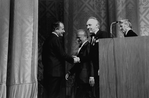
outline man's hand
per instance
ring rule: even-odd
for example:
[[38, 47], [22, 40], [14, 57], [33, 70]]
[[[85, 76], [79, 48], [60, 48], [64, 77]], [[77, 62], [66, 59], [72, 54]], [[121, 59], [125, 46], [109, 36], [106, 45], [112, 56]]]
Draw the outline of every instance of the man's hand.
[[98, 70], [98, 76], [100, 76], [100, 70]]
[[74, 63], [80, 63], [80, 58], [76, 56], [72, 56], [74, 60]]
[[94, 77], [90, 77], [89, 79], [89, 83], [92, 87], [93, 85], [94, 87], [95, 81]]

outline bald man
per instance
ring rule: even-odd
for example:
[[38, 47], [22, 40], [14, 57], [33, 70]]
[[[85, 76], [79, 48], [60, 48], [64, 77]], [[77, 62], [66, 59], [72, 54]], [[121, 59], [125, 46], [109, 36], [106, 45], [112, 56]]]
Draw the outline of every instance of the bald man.
[[76, 91], [75, 98], [93, 98], [92, 87], [94, 84], [93, 73], [94, 75], [93, 70], [93, 66], [91, 66], [90, 59], [90, 44], [88, 40], [88, 36], [86, 32], [82, 29], [79, 29], [77, 32], [77, 40], [80, 45], [79, 46], [81, 47], [79, 47], [77, 55], [80, 59], [80, 63], [75, 64], [69, 71], [66, 75], [66, 80], [68, 80], [69, 76], [73, 75], [75, 72], [75, 85]]

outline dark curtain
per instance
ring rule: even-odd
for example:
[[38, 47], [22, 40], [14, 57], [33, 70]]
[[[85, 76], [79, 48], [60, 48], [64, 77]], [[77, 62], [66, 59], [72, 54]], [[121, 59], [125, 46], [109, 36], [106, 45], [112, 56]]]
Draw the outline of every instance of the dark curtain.
[[64, 4], [63, 0], [39, 0], [39, 11], [38, 15], [39, 17], [38, 21], [39, 19], [38, 26], [38, 33], [39, 31], [38, 36], [38, 93], [39, 91], [38, 96], [38, 98], [46, 98], [45, 90], [43, 86], [43, 74], [44, 68], [43, 70], [42, 60], [41, 62], [42, 58], [41, 55], [43, 42], [44, 42], [46, 38], [50, 35], [52, 26], [53, 23], [57, 21], [61, 21], [64, 22]]

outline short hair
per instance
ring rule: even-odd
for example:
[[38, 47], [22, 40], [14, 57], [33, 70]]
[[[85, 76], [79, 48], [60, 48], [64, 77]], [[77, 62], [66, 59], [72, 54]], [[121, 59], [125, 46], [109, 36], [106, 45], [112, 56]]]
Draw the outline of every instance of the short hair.
[[54, 23], [53, 23], [52, 27], [53, 25], [52, 30], [54, 31], [58, 29], [59, 29], [60, 25], [60, 23], [63, 23], [59, 21], [58, 21]]
[[123, 19], [119, 21], [119, 24], [124, 24], [131, 28], [132, 28], [132, 26], [131, 22], [127, 19]]
[[88, 18], [88, 20], [91, 19], [96, 20], [99, 27], [98, 28], [100, 27], [100, 23], [96, 17], [92, 16]]

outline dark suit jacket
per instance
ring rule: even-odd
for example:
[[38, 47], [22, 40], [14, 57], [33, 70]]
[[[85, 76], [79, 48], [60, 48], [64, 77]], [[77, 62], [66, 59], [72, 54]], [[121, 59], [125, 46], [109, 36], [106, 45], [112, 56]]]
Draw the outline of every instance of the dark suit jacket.
[[[104, 38], [110, 38], [110, 36], [107, 32], [99, 30], [96, 34], [95, 36], [96, 42], [90, 42], [91, 44], [90, 49], [91, 47], [90, 51], [91, 63], [92, 63], [94, 67], [95, 77], [98, 77], [99, 61], [99, 49], [98, 51], [99, 48], [97, 39], [98, 40]], [[92, 40], [92, 35], [91, 38]], [[93, 43], [95, 44], [92, 44]]]
[[130, 37], [137, 36], [137, 35], [133, 30], [129, 30], [126, 36], [124, 33], [124, 37]]
[[62, 42], [59, 37], [52, 33], [46, 40], [43, 45], [42, 56], [42, 61], [44, 68], [44, 76], [49, 76], [60, 77], [64, 76], [65, 72], [65, 66], [64, 61], [67, 61], [71, 63], [73, 62], [73, 58], [65, 53], [65, 52], [62, 46]]
[[77, 73], [76, 74], [76, 79], [78, 83], [80, 78], [84, 83], [88, 83], [90, 75], [91, 76], [93, 76], [94, 72], [93, 74], [93, 66], [91, 66], [90, 61], [90, 54], [89, 56], [90, 49], [90, 45], [88, 41], [82, 46], [82, 47], [79, 52], [77, 56], [81, 58], [80, 59], [81, 62], [76, 64], [69, 70], [71, 74]]

